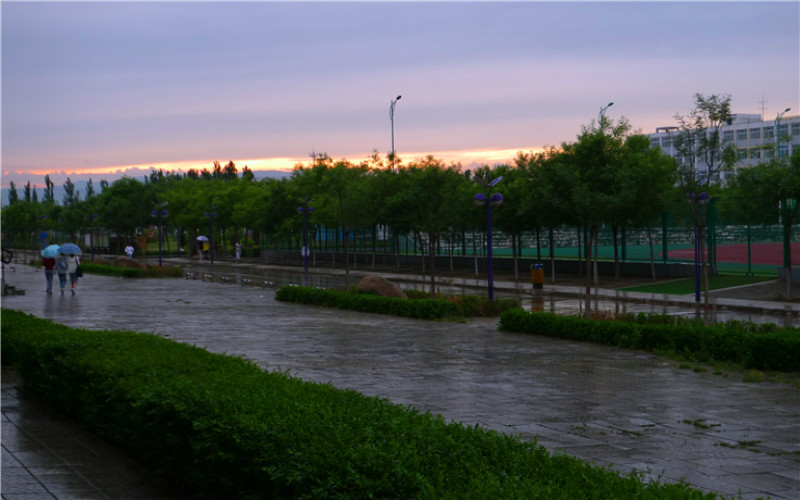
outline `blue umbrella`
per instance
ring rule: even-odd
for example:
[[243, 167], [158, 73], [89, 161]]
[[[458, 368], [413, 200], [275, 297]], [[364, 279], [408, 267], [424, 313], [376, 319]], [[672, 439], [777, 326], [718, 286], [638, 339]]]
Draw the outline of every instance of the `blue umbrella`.
[[59, 247], [59, 253], [69, 255], [74, 255], [82, 253], [81, 249], [76, 245], [72, 243], [67, 243]]
[[59, 253], [60, 246], [56, 244], [53, 244], [48, 246], [41, 251], [41, 255], [44, 257], [56, 257], [60, 254]]

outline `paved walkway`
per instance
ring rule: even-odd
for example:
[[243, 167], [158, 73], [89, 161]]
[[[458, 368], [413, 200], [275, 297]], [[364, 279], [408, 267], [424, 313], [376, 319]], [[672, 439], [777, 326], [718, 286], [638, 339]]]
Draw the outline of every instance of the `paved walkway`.
[[[495, 320], [477, 320], [462, 324], [418, 321], [276, 302], [272, 289], [252, 286], [256, 280], [245, 265], [215, 268], [215, 282], [198, 279], [160, 280], [132, 280], [90, 275], [83, 279], [75, 296], [45, 296], [43, 274], [22, 265], [6, 277], [27, 295], [4, 297], [3, 307], [20, 310], [76, 327], [146, 331], [232, 355], [244, 356], [271, 370], [289, 370], [296, 376], [387, 398], [466, 423], [536, 439], [543, 445], [625, 472], [639, 470], [647, 477], [676, 482], [684, 478], [700, 489], [745, 497], [800, 498], [800, 391], [792, 385], [777, 382], [743, 383], [741, 373], [719, 374], [692, 371], [650, 354], [528, 335], [497, 332]], [[16, 449], [14, 457], [43, 485], [49, 478], [37, 472], [39, 455]], [[17, 476], [7, 475], [8, 460], [3, 456], [3, 498], [33, 498], [6, 495], [6, 486], [15, 487]], [[127, 497], [117, 489], [104, 490], [102, 498], [150, 498], [132, 487]], [[290, 272], [278, 271], [268, 278], [277, 284], [299, 278]], [[4, 425], [3, 444], [21, 427]], [[330, 278], [310, 276], [312, 285]]]

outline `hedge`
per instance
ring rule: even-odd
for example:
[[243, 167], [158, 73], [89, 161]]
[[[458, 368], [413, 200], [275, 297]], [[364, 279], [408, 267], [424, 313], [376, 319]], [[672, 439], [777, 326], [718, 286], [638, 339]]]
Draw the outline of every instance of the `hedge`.
[[191, 499], [346, 498], [504, 498], [582, 499], [587, 498], [670, 499], [713, 499], [718, 497], [682, 484], [646, 483], [636, 474], [623, 475], [565, 455], [552, 455], [539, 445], [492, 431], [445, 422], [444, 418], [329, 385], [306, 382], [283, 373], [266, 372], [247, 360], [211, 352], [150, 334], [73, 329], [18, 312], [3, 310], [2, 363], [15, 363], [27, 390], [80, 421], [87, 428], [125, 449], [151, 469], [157, 478]]
[[561, 316], [547, 312], [530, 313], [521, 309], [512, 309], [501, 314], [499, 326], [500, 330], [532, 333], [574, 340], [587, 341], [626, 348], [649, 350], [669, 350], [681, 353], [687, 353], [700, 360], [728, 361], [741, 364], [747, 368], [793, 372], [800, 371], [800, 330], [793, 328], [780, 329], [773, 324], [759, 325], [735, 322], [707, 326], [691, 321], [662, 321], [658, 318], [647, 320], [640, 316], [634, 321], [611, 321], [587, 319], [571, 316]]
[[488, 298], [467, 295], [461, 296], [432, 295], [427, 292], [412, 290], [406, 291], [408, 298], [382, 297], [368, 292], [356, 290], [354, 286], [347, 290], [320, 289], [311, 287], [287, 286], [277, 290], [275, 299], [286, 301], [373, 313], [388, 314], [423, 319], [432, 319], [499, 316], [503, 311], [517, 307], [519, 303], [514, 299], [498, 299], [490, 302]]
[[392, 297], [385, 297], [367, 293], [357, 293], [346, 291], [297, 286], [286, 286], [278, 289], [275, 296], [276, 300], [294, 302], [364, 312], [385, 314], [422, 319], [439, 319], [456, 316], [456, 305], [443, 299], [419, 299], [411, 300]]

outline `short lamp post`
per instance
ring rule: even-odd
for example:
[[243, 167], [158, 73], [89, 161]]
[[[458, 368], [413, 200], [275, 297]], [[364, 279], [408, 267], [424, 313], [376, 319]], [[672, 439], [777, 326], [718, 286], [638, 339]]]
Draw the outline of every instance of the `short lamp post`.
[[493, 271], [492, 248], [492, 206], [500, 206], [503, 201], [503, 197], [499, 192], [492, 193], [494, 187], [502, 180], [502, 175], [493, 180], [487, 175], [485, 178], [475, 175], [474, 180], [483, 187], [483, 192], [476, 194], [473, 200], [476, 206], [486, 206], [487, 245], [487, 266], [488, 288], [488, 299], [493, 302]]
[[782, 116], [786, 113], [792, 109], [788, 107], [784, 111], [777, 114], [775, 122], [775, 133], [774, 131], [775, 139], [775, 158], [779, 157], [780, 149], [780, 120]]
[[694, 249], [695, 281], [695, 302], [700, 303], [700, 280], [702, 260], [703, 259], [701, 243], [702, 212], [709, 200], [709, 195], [705, 191], [698, 194], [692, 192], [686, 194], [686, 199], [692, 208], [694, 213], [695, 221]]
[[306, 197], [299, 199], [302, 204], [298, 209], [298, 212], [304, 215], [303, 247], [301, 252], [303, 259], [304, 271], [308, 271], [308, 258], [310, 251], [308, 244], [308, 217], [311, 212], [313, 212], [314, 208], [308, 204], [311, 200]]
[[163, 209], [169, 202], [162, 203], [157, 203], [155, 210], [151, 211], [151, 215], [157, 219], [158, 229], [158, 239], [159, 261], [159, 267], [162, 267], [162, 219], [168, 216], [168, 211]]
[[214, 234], [213, 223], [214, 217], [218, 216], [218, 213], [214, 210], [218, 207], [215, 205], [213, 205], [208, 212], [205, 212], [205, 216], [209, 217], [210, 223], [210, 261], [213, 266], [214, 260]]

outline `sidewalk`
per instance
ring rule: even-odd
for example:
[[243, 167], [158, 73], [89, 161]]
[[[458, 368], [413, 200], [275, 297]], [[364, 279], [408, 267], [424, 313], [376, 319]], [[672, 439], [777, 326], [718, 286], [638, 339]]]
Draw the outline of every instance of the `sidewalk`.
[[[463, 324], [419, 321], [276, 302], [273, 288], [256, 286], [255, 279], [280, 285], [304, 280], [302, 272], [226, 263], [197, 269], [211, 279], [130, 280], [92, 275], [83, 278], [75, 296], [44, 295], [44, 274], [22, 265], [6, 279], [26, 291], [26, 295], [4, 297], [3, 305], [76, 327], [96, 329], [125, 329], [149, 332], [218, 352], [245, 357], [270, 370], [290, 371], [295, 376], [382, 397], [464, 423], [536, 439], [552, 451], [561, 451], [623, 472], [640, 471], [645, 477], [674, 483], [684, 478], [700, 489], [751, 499], [770, 496], [777, 499], [800, 499], [800, 391], [794, 386], [781, 382], [743, 383], [741, 373], [695, 372], [652, 354], [528, 335], [498, 332], [495, 319], [474, 320]], [[40, 485], [50, 480], [42, 454], [24, 448], [37, 442], [16, 436], [27, 428], [6, 423], [6, 374], [4, 370], [3, 443], [22, 442], [10, 460], [3, 450], [3, 498], [50, 498], [31, 496], [6, 496], [7, 489], [25, 485], [6, 471], [12, 463], [17, 471], [28, 470]], [[97, 498], [162, 498], [139, 493], [138, 482], [119, 478], [117, 490], [108, 485]], [[342, 279], [341, 274], [315, 272], [306, 278], [314, 286]], [[495, 285], [504, 293], [526, 285], [499, 279]], [[77, 438], [76, 449], [93, 448], [83, 442], [92, 436]], [[450, 286], [474, 286], [468, 278]], [[56, 416], [49, 417], [58, 429], [63, 425]], [[777, 302], [763, 307], [780, 309], [783, 305]], [[693, 308], [692, 304], [660, 307]], [[733, 305], [751, 307], [744, 301]]]

